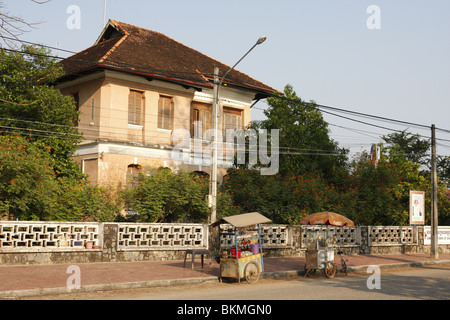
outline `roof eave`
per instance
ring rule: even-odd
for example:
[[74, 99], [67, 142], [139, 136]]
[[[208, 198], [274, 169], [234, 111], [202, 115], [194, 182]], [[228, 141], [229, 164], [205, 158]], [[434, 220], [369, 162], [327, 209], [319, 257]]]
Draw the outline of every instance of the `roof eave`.
[[[158, 74], [138, 71], [136, 70], [125, 69], [107, 64], [98, 63], [87, 68], [79, 69], [75, 71], [66, 73], [65, 75], [60, 78], [58, 82], [64, 82], [74, 77], [87, 74], [99, 69], [105, 69], [127, 73], [160, 80], [179, 84], [183, 86], [188, 86], [200, 91], [204, 88], [213, 89], [213, 82], [200, 82]], [[264, 99], [272, 95], [276, 91], [271, 89], [263, 88], [252, 85], [232, 82], [228, 82], [226, 85], [230, 87], [232, 86], [242, 90], [250, 91], [255, 93], [255, 99]]]

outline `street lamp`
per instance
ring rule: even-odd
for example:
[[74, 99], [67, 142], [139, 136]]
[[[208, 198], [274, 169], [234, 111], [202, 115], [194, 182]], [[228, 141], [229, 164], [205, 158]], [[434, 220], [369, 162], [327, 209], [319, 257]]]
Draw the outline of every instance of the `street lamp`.
[[253, 47], [231, 68], [226, 72], [219, 82], [219, 68], [216, 67], [214, 70], [214, 78], [213, 101], [213, 114], [212, 129], [213, 133], [212, 142], [212, 152], [211, 156], [212, 160], [210, 174], [210, 183], [208, 201], [209, 199], [209, 205], [211, 209], [211, 215], [210, 222], [212, 223], [216, 222], [217, 218], [217, 173], [218, 151], [217, 149], [218, 145], [217, 141], [218, 131], [219, 107], [219, 91], [225, 79], [232, 70], [257, 46], [265, 42], [267, 38], [264, 36], [260, 37]]
[[[220, 82], [218, 86], [220, 91], [220, 88], [223, 83], [223, 82], [228, 75], [250, 52], [257, 46], [265, 42], [267, 38], [268, 37], [262, 36], [264, 37], [260, 37], [253, 47], [239, 60], [236, 64], [225, 73]], [[218, 73], [217, 74], [218, 76]], [[218, 99], [218, 96], [217, 97]]]

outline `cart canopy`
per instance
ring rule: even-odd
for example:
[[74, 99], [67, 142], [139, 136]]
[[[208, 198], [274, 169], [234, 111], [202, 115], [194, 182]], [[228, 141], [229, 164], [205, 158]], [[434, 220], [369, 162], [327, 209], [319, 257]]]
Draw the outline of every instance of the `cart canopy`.
[[271, 220], [260, 214], [256, 212], [252, 212], [254, 213], [250, 213], [232, 216], [226, 217], [219, 220], [211, 225], [215, 227], [221, 224], [230, 224], [236, 228], [240, 228], [259, 224], [267, 223], [271, 222]]

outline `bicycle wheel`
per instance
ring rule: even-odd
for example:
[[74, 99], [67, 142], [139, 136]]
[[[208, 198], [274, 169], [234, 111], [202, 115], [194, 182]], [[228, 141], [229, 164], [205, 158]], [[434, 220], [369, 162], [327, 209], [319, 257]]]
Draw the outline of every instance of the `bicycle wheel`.
[[326, 263], [324, 270], [324, 272], [327, 278], [333, 278], [335, 276], [336, 272], [336, 264], [333, 262], [330, 261]]
[[341, 272], [345, 273], [346, 276], [347, 274], [347, 264], [344, 258], [341, 255]]

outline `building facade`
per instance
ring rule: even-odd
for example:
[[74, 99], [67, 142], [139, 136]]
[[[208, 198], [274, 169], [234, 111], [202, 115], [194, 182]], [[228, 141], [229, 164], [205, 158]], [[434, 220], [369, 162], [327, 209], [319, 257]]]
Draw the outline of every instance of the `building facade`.
[[[212, 121], [213, 85], [213, 71], [217, 66], [223, 74], [231, 68], [160, 33], [110, 20], [95, 44], [91, 47], [66, 59], [62, 63], [66, 74], [56, 84], [62, 93], [74, 97], [80, 112], [78, 127], [84, 138], [75, 156], [93, 184], [110, 184], [125, 183], [140, 170], [164, 168], [199, 172], [209, 174], [210, 146], [208, 136]], [[254, 103], [269, 96], [274, 89], [238, 71], [232, 71], [224, 82], [220, 92], [219, 133], [229, 129], [243, 129], [251, 122], [251, 108]], [[223, 176], [233, 160], [219, 152], [219, 176]], [[183, 160], [176, 156], [184, 153]]]

